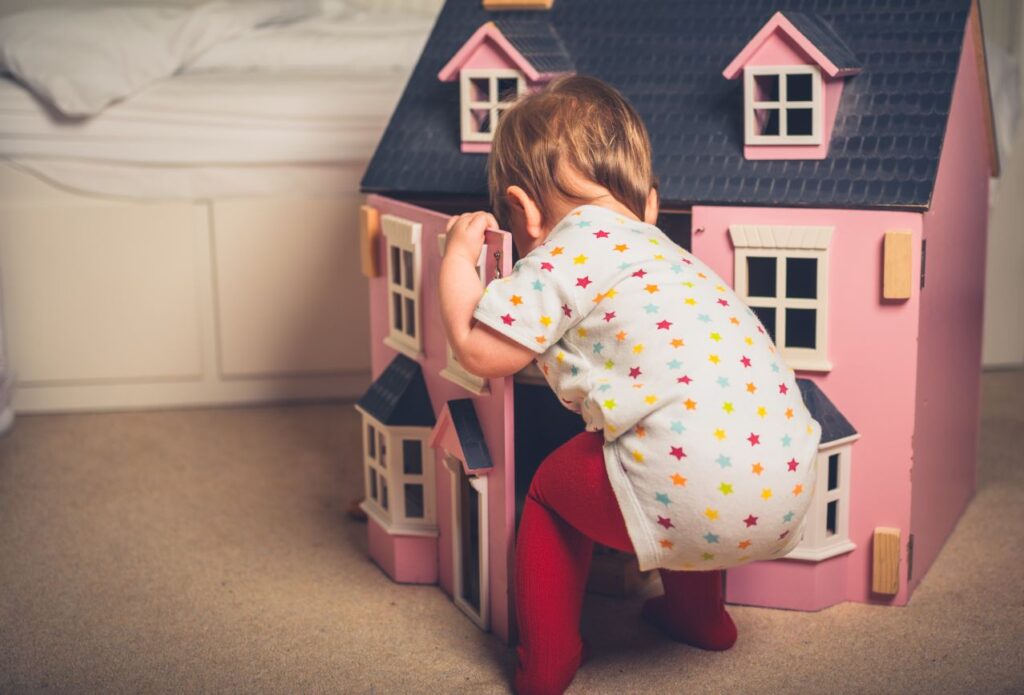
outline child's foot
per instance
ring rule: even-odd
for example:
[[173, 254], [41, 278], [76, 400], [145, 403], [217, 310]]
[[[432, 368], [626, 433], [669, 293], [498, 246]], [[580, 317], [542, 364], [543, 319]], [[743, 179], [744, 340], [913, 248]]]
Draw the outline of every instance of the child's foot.
[[718, 616], [712, 619], [686, 621], [685, 619], [672, 620], [669, 615], [666, 596], [661, 595], [648, 599], [643, 605], [642, 616], [668, 634], [673, 639], [706, 650], [720, 651], [729, 649], [737, 640], [737, 628], [728, 613], [723, 608]]

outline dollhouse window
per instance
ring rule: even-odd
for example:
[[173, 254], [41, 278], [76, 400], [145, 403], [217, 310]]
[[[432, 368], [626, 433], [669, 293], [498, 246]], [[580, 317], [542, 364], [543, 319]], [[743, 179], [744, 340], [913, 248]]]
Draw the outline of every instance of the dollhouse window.
[[463, 69], [460, 74], [461, 100], [461, 133], [463, 142], [488, 142], [492, 140], [495, 128], [500, 117], [525, 90], [525, 79], [520, 71], [509, 69]]
[[364, 425], [364, 456], [366, 476], [366, 497], [386, 511], [387, 507], [386, 492], [385, 448], [381, 445], [383, 441], [378, 442], [378, 437], [383, 437], [383, 433], [371, 422], [367, 421]]
[[735, 289], [759, 319], [791, 368], [813, 371], [828, 371], [832, 368], [827, 356], [828, 255], [832, 229], [824, 227], [788, 227], [761, 225], [731, 225], [730, 232], [735, 248]]
[[856, 546], [849, 538], [850, 476], [851, 446], [848, 438], [845, 444], [834, 442], [820, 449], [816, 460], [817, 480], [801, 541], [785, 558], [819, 561], [853, 550]]
[[[489, 392], [488, 381], [484, 378], [467, 371], [459, 362], [450, 345], [446, 339], [446, 366], [440, 371], [440, 375], [476, 395], [482, 395]], [[486, 285], [485, 267], [486, 253], [486, 244], [482, 248], [476, 264], [477, 272], [482, 284]], [[444, 256], [447, 237], [443, 235], [438, 235], [438, 242], [440, 257]]]
[[385, 344], [416, 360], [423, 358], [422, 325], [420, 307], [421, 290], [420, 273], [420, 249], [421, 225], [392, 215], [382, 215], [381, 222], [386, 241], [387, 253], [388, 320], [389, 330], [384, 340]]
[[823, 117], [822, 80], [820, 71], [815, 65], [790, 65], [786, 66], [752, 66], [744, 68], [745, 102], [745, 142], [749, 145], [814, 145], [822, 143]]
[[[376, 516], [383, 526], [393, 532], [436, 531], [435, 511], [432, 495], [434, 475], [432, 454], [427, 442], [431, 428], [415, 427], [388, 427], [364, 414], [364, 431], [365, 493], [368, 511]], [[393, 494], [389, 500], [389, 489]]]
[[423, 456], [423, 446], [421, 441], [417, 439], [402, 439], [405, 515], [409, 519], [424, 519], [425, 511]]

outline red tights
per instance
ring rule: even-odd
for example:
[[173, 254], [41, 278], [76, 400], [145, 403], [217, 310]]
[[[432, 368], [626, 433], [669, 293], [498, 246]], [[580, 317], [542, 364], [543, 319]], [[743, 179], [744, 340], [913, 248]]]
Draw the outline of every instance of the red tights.
[[[634, 553], [613, 491], [608, 481], [602, 452], [603, 436], [600, 432], [582, 432], [546, 457], [532, 479], [519, 525], [515, 554], [515, 602], [519, 633], [514, 685], [518, 695], [562, 693], [569, 685], [581, 663], [587, 659], [587, 648], [579, 633], [579, 623], [594, 541], [623, 552]], [[736, 628], [724, 607], [721, 571], [688, 572], [659, 569], [665, 593], [646, 601], [642, 615], [676, 640], [705, 649], [717, 650], [728, 649], [736, 639]]]

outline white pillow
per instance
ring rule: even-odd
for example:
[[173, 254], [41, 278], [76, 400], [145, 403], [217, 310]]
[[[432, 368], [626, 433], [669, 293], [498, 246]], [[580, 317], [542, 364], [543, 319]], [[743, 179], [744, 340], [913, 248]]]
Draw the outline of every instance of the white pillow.
[[169, 76], [218, 42], [266, 24], [293, 21], [317, 12], [320, 4], [315, 0], [261, 0], [247, 3], [212, 2], [193, 8], [177, 6], [103, 6], [83, 8], [55, 8], [30, 10], [0, 19], [0, 67], [11, 73], [38, 96], [69, 117], [95, 115], [112, 102], [131, 95], [156, 80]]

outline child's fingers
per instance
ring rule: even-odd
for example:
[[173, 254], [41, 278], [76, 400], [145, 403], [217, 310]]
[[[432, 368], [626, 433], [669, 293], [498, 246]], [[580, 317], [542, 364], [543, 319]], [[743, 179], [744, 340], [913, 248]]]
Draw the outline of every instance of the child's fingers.
[[475, 212], [471, 222], [472, 229], [475, 236], [479, 235], [482, 236], [487, 228], [491, 225], [493, 218], [489, 213], [481, 212]]
[[480, 248], [484, 243], [485, 230], [496, 223], [492, 215], [482, 211], [477, 211], [450, 217], [447, 224], [446, 236], [447, 236], [446, 252], [457, 248], [468, 257], [476, 258], [479, 253]]

